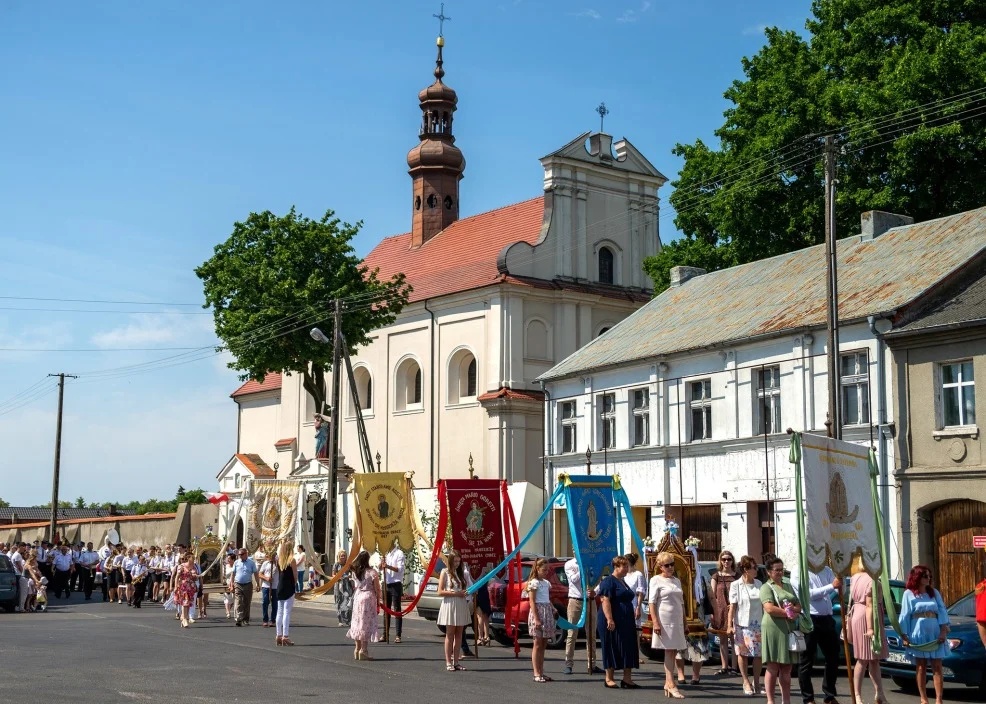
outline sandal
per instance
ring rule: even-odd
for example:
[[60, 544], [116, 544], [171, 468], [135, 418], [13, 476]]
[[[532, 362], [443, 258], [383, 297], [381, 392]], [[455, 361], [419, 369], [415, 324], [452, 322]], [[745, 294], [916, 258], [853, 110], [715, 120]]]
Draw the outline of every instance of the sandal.
[[295, 644], [291, 640], [286, 637], [282, 637], [281, 645], [286, 646], [294, 646]]
[[730, 670], [726, 668], [722, 668], [713, 674], [716, 676], [728, 676], [732, 674]]
[[452, 672], [456, 670], [455, 666], [453, 665], [448, 665], [447, 664], [446, 669], [448, 672]]
[[543, 676], [535, 676], [533, 679], [534, 682], [539, 683], [544, 683], [550, 681], [549, 679]]
[[402, 642], [400, 636], [396, 636], [398, 637], [395, 637], [394, 642], [395, 644], [399, 644]]
[[282, 644], [282, 637], [278, 636], [277, 636], [275, 640], [275, 642], [277, 646], [281, 646]]
[[460, 663], [456, 662], [453, 667], [454, 667], [454, 670], [459, 671], [465, 671], [466, 669], [465, 667], [460, 664]]

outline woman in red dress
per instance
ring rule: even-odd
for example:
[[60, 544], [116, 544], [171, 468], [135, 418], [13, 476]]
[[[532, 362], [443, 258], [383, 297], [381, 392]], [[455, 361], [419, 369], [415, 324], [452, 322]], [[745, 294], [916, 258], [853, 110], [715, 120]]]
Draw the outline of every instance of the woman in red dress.
[[189, 551], [184, 562], [178, 567], [176, 579], [175, 601], [180, 608], [181, 627], [186, 629], [189, 625], [189, 609], [196, 603], [197, 589], [197, 583], [199, 575], [195, 565], [195, 557], [193, 552]]

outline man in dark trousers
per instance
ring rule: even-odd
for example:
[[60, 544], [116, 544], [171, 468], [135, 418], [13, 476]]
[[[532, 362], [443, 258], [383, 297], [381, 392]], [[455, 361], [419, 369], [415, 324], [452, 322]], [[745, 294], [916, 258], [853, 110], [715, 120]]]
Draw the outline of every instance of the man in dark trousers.
[[74, 571], [74, 564], [71, 552], [67, 543], [63, 542], [54, 555], [52, 563], [53, 573], [53, 589], [54, 597], [59, 598], [63, 592], [65, 598], [71, 597], [70, 582], [70, 578]]
[[833, 606], [832, 597], [841, 591], [841, 581], [827, 565], [819, 572], [808, 572], [808, 589], [804, 590], [800, 589], [796, 577], [792, 574], [792, 585], [803, 600], [810, 595], [810, 613], [813, 626], [812, 632], [806, 635], [806, 650], [800, 654], [798, 678], [804, 704], [813, 704], [816, 700], [811, 676], [816, 652], [820, 648], [824, 657], [822, 688], [825, 704], [839, 704], [836, 695], [836, 681], [838, 674], [841, 648], [840, 637], [833, 614]]

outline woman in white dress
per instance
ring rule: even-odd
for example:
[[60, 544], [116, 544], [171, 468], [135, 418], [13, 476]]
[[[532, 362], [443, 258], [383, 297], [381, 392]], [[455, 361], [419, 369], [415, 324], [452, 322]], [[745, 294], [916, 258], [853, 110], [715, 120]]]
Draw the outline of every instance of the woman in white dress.
[[[760, 599], [761, 581], [756, 579], [757, 567], [756, 563], [751, 556], [743, 556], [740, 561], [740, 578], [732, 582], [729, 589], [728, 632], [734, 638], [735, 650], [739, 663], [745, 696], [755, 696], [760, 690], [759, 682], [762, 669], [761, 652], [761, 626], [763, 615], [763, 608]], [[752, 685], [748, 676], [748, 666], [752, 659]]]
[[669, 552], [661, 552], [655, 557], [660, 573], [652, 578], [649, 585], [649, 608], [653, 631], [652, 638], [652, 648], [665, 650], [664, 664], [665, 674], [664, 690], [666, 697], [680, 699], [684, 697], [677, 688], [675, 673], [675, 659], [677, 651], [686, 647], [683, 594], [681, 583], [674, 575], [674, 558]]
[[447, 566], [440, 574], [437, 594], [443, 598], [438, 617], [438, 624], [446, 627], [445, 636], [445, 656], [447, 671], [465, 670], [456, 658], [460, 651], [464, 628], [472, 620], [466, 597], [467, 581], [463, 564], [459, 552], [451, 550], [446, 557]]

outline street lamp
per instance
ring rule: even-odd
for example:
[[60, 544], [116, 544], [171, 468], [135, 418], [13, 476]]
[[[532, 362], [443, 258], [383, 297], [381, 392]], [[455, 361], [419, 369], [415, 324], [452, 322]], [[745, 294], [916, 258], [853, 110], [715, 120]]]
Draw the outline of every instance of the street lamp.
[[325, 344], [330, 344], [330, 339], [319, 328], [313, 327], [310, 331], [310, 335], [312, 339], [320, 343]]

